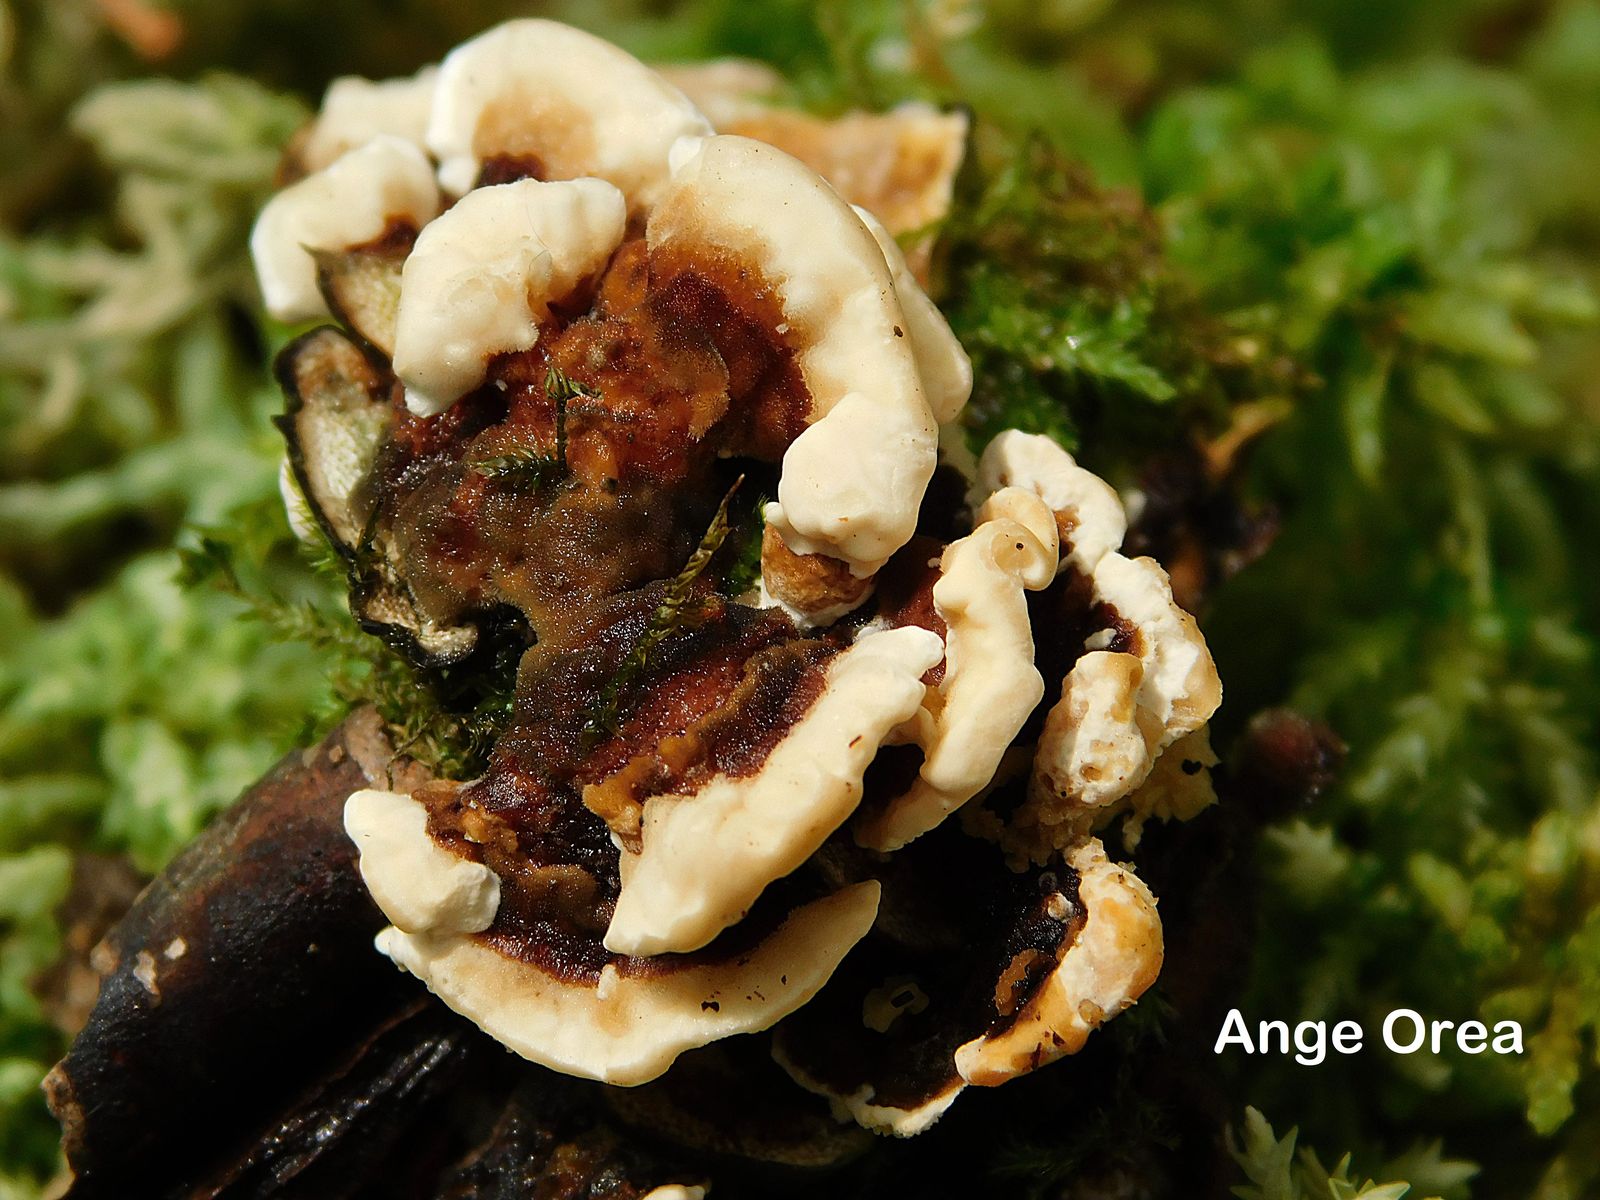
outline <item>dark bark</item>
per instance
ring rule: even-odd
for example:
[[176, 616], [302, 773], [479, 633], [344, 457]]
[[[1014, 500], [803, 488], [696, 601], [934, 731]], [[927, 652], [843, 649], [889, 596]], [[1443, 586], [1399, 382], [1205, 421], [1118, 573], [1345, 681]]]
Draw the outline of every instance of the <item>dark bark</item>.
[[290, 754], [147, 887], [105, 943], [106, 974], [86, 1027], [45, 1083], [51, 1108], [63, 1126], [65, 1151], [76, 1175], [73, 1198], [168, 1194], [226, 1160], [316, 1080], [418, 997], [418, 988], [372, 949], [372, 938], [385, 922], [362, 888], [342, 822], [343, 801], [355, 789], [385, 783], [393, 754], [374, 714], [361, 711], [314, 749]]
[[607, 1119], [597, 1104], [600, 1087], [531, 1069], [510, 1099], [489, 1137], [443, 1180], [437, 1195], [442, 1200], [639, 1200], [662, 1183], [695, 1183], [695, 1173], [650, 1149]]

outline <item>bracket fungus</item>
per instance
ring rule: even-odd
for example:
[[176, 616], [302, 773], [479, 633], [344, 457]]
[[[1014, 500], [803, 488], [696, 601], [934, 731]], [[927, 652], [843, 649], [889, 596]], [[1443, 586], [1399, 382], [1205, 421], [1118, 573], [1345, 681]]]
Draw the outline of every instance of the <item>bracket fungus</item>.
[[379, 135], [335, 159], [322, 169], [296, 182], [269, 201], [257, 221], [251, 237], [252, 258], [268, 312], [284, 321], [318, 318], [329, 311], [318, 284], [317, 252], [346, 251], [393, 236], [399, 229], [414, 233], [438, 213], [440, 196], [429, 160], [415, 145], [392, 135]]
[[613, 184], [629, 198], [630, 206], [652, 206], [667, 178], [668, 151], [678, 138], [709, 134], [712, 126], [681, 92], [626, 52], [591, 34], [545, 19], [522, 19], [505, 23], [457, 47], [442, 61], [426, 130], [427, 147], [438, 161], [441, 184], [453, 194], [462, 194], [484, 182], [483, 172], [525, 171], [544, 179], [600, 178]]
[[[925, 109], [828, 121], [729, 96], [750, 74], [676, 75], [707, 101], [711, 120], [663, 76], [596, 38], [541, 19], [493, 28], [409, 81], [336, 84], [256, 232], [258, 270], [275, 312], [337, 319], [290, 344], [280, 362], [294, 493], [349, 564], [355, 615], [424, 668], [466, 669], [485, 650], [520, 658], [512, 714], [478, 778], [353, 793], [345, 815], [368, 890], [388, 919], [377, 948], [514, 1052], [560, 1071], [629, 1086], [655, 1079], [690, 1047], [772, 1028], [772, 1055], [799, 1086], [829, 1096], [838, 1115], [880, 1132], [917, 1133], [969, 1085], [992, 1086], [1069, 1053], [1153, 983], [1162, 959], [1161, 927], [1149, 889], [1100, 842], [1111, 821], [1188, 816], [1210, 793], [1188, 779], [1221, 690], [1203, 639], [1154, 562], [1119, 553], [1128, 521], [1116, 492], [1047, 438], [1012, 432], [995, 439], [978, 461], [964, 511], [930, 517], [940, 427], [958, 419], [973, 380], [969, 361], [895, 239], [946, 211], [966, 122]], [[862, 183], [862, 132], [907, 150], [895, 185]]]
[[399, 138], [423, 149], [438, 70], [430, 65], [408, 78], [374, 81], [356, 76], [339, 77], [327, 88], [317, 120], [305, 129], [292, 151], [288, 165], [292, 176], [322, 170], [342, 156], [383, 134]]

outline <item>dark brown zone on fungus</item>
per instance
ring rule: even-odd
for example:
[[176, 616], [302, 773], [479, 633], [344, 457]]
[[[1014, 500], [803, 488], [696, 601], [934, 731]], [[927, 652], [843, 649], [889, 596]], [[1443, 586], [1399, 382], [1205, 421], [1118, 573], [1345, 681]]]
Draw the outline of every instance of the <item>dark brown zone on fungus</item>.
[[[778, 743], [822, 693], [825, 675], [820, 666], [838, 650], [834, 644], [816, 638], [782, 642], [759, 650], [742, 664], [732, 685], [714, 707], [683, 723], [681, 732], [665, 733], [608, 774], [586, 768], [584, 775], [597, 777], [584, 788], [584, 802], [633, 850], [638, 850], [643, 803], [654, 796], [691, 793], [716, 776], [739, 778], [755, 773]], [[693, 691], [706, 694], [713, 674], [701, 663], [686, 679]]]
[[[486, 384], [436, 416], [421, 419], [405, 411], [400, 388], [395, 388], [396, 427], [373, 473], [379, 530], [391, 544], [422, 614], [445, 626], [499, 603], [518, 608], [541, 635], [598, 599], [672, 574], [686, 557], [727, 486], [723, 461], [737, 456], [775, 463], [805, 425], [811, 405], [792, 346], [782, 333], [782, 309], [774, 290], [733, 259], [669, 248], [654, 253], [638, 238], [624, 244], [595, 284], [555, 307], [534, 349], [492, 359]], [[540, 465], [537, 484], [525, 473], [483, 468], [520, 459]], [[548, 386], [554, 372], [574, 386], [559, 404]]]
[[[1037, 742], [1049, 712], [1060, 699], [1062, 683], [1080, 658], [1088, 651], [1084, 643], [1092, 636], [1106, 630], [1111, 635], [1103, 649], [1119, 653], [1140, 654], [1143, 648], [1140, 631], [1111, 605], [1093, 600], [1093, 581], [1064, 561], [1056, 578], [1048, 588], [1026, 594], [1035, 647], [1034, 661], [1046, 683], [1045, 693], [1026, 720], [1013, 744], [1029, 746]], [[982, 797], [982, 807], [1004, 821], [1027, 801], [1026, 777], [1004, 782]]]
[[925, 761], [925, 754], [921, 746], [909, 743], [881, 746], [863, 776], [863, 798], [857, 810], [857, 822], [870, 819], [883, 813], [891, 801], [905, 794], [915, 782]]
[[750, 457], [775, 462], [808, 424], [812, 400], [802, 374], [781, 298], [774, 287], [735, 255], [669, 242], [648, 251], [652, 311], [670, 340], [688, 349], [704, 337], [726, 367], [728, 395], [733, 404], [725, 437]]
[[[830, 638], [802, 639], [782, 613], [732, 604], [704, 587], [696, 594], [684, 626], [659, 644], [626, 695], [608, 697], [608, 690], [656, 618], [669, 585], [660, 583], [609, 599], [567, 634], [565, 645], [541, 642], [526, 654], [519, 676], [517, 710], [482, 779], [467, 785], [433, 785], [415, 794], [429, 809], [429, 831], [450, 850], [485, 863], [502, 879], [502, 899], [495, 923], [480, 937], [501, 952], [565, 979], [591, 979], [613, 958], [600, 944], [620, 888], [618, 851], [600, 807], [614, 800], [613, 821], [651, 795], [694, 788], [714, 774], [744, 775], [757, 770], [771, 750], [821, 693], [825, 665], [843, 646]], [[592, 722], [609, 698], [617, 705], [616, 728], [595, 741]]]
[[[875, 593], [868, 605], [847, 616], [844, 625], [854, 627], [871, 620], [882, 621], [892, 628], [915, 626], [935, 632], [943, 641], [948, 627], [934, 606], [932, 591], [941, 574], [939, 565], [945, 546], [939, 539], [919, 533], [887, 561], [875, 578]], [[864, 774], [862, 799], [857, 810], [857, 820], [869, 819], [882, 812], [891, 801], [905, 793], [914, 783], [926, 758], [921, 747], [910, 743], [881, 746]], [[943, 657], [923, 674], [920, 681], [930, 689], [937, 689], [945, 678], [946, 662]]]
[[[1026, 594], [1035, 645], [1035, 661], [1046, 683], [1046, 693], [1014, 740], [1023, 746], [1037, 741], [1046, 714], [1058, 699], [1059, 683], [1084, 651], [1084, 640], [1101, 629], [1115, 629], [1110, 649], [1137, 653], [1139, 632], [1110, 606], [1093, 602], [1091, 582], [1065, 563], [1055, 581], [1046, 589]], [[939, 579], [944, 543], [919, 533], [887, 562], [877, 577], [874, 616], [894, 627], [916, 625], [946, 637], [948, 627], [934, 605], [932, 590]], [[863, 817], [882, 812], [889, 802], [905, 793], [915, 781], [925, 757], [921, 748], [913, 745], [883, 746], [867, 770], [860, 812]], [[984, 802], [999, 812], [1021, 803], [1024, 793], [1002, 787]], [[944, 679], [947, 664], [943, 658], [922, 677], [928, 687], [938, 687]]]
[[481, 162], [475, 187], [493, 186], [527, 179], [542, 180], [546, 179], [546, 167], [539, 157], [530, 153], [491, 155]]
[[415, 244], [420, 232], [414, 221], [407, 217], [390, 215], [387, 219], [383, 230], [380, 234], [366, 242], [351, 246], [345, 252], [352, 254], [368, 254], [402, 259], [407, 256]]
[[[916, 626], [932, 631], [943, 640], [947, 633], [946, 623], [935, 607], [932, 592], [941, 575], [940, 565], [945, 546], [933, 538], [918, 534], [888, 560], [877, 576], [876, 617], [891, 627]], [[943, 682], [947, 662], [942, 658], [921, 677], [925, 685], [935, 689]]]
[[1050, 587], [1026, 595], [1035, 645], [1035, 663], [1047, 684], [1046, 693], [1029, 718], [1018, 740], [1024, 742], [1036, 741], [1047, 713], [1059, 698], [1060, 683], [1088, 650], [1085, 644], [1093, 635], [1108, 631], [1110, 635], [1102, 650], [1139, 655], [1144, 650], [1139, 629], [1125, 618], [1112, 605], [1094, 600], [1092, 580], [1065, 561]]
[[[1096, 633], [1110, 632], [1104, 650], [1138, 655], [1142, 650], [1141, 633], [1110, 604], [1094, 601], [1092, 580], [1064, 561], [1055, 580], [1045, 589], [1027, 594], [1035, 662], [1046, 683], [1046, 693], [1028, 717], [1014, 742], [1019, 746], [1036, 743], [1049, 710], [1059, 699], [1060, 683], [1086, 651], [1085, 642]], [[939, 565], [945, 546], [935, 539], [919, 534], [889, 560], [878, 576], [874, 608], [851, 616], [856, 622], [874, 616], [893, 627], [916, 625], [946, 637], [947, 626], [934, 605], [932, 591], [941, 574]], [[908, 745], [882, 747], [867, 771], [860, 814], [871, 815], [908, 790], [916, 778], [925, 757], [919, 747]], [[1025, 800], [1025, 789], [1001, 787], [984, 799], [985, 806], [1003, 817]], [[922, 677], [929, 688], [941, 685], [947, 667], [943, 658]]]
[[[967, 837], [950, 821], [884, 860], [854, 849], [836, 837], [822, 852], [842, 875], [874, 874], [884, 886], [878, 920], [871, 932], [848, 956], [816, 998], [777, 1027], [780, 1052], [803, 1073], [841, 1097], [871, 1085], [874, 1105], [913, 1111], [959, 1083], [953, 1057], [958, 1047], [976, 1037], [1000, 1034], [1016, 1021], [1085, 923], [1077, 873], [1065, 867], [1019, 874], [1008, 870], [996, 849]], [[916, 987], [929, 1001], [921, 1011], [903, 1007], [885, 1033], [863, 1023], [865, 997], [893, 979]]]
[[[620, 975], [631, 978], [658, 978], [670, 976], [683, 968], [716, 963], [731, 963], [743, 967], [751, 954], [801, 906], [823, 899], [831, 891], [825, 878], [806, 863], [792, 874], [768, 884], [747, 914], [735, 924], [724, 930], [704, 948], [685, 954], [670, 953], [644, 957], [617, 956], [614, 960]], [[717, 1011], [729, 995], [706, 997], [701, 1006], [704, 1011]], [[787, 976], [780, 976], [780, 985], [787, 984]], [[742, 999], [754, 998], [755, 993], [747, 993]]]
[[918, 512], [916, 533], [943, 545], [956, 540], [972, 531], [972, 515], [967, 503], [968, 480], [960, 471], [946, 462], [941, 462], [936, 468], [924, 493], [923, 500]]

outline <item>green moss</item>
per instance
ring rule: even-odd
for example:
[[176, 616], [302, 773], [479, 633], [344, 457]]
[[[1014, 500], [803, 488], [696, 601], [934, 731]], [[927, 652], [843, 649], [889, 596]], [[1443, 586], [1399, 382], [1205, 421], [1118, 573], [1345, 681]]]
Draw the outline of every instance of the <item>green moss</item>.
[[[1600, 5], [1402, 0], [1375, 20], [1363, 5], [1242, 0], [1061, 4], [745, 3], [697, 0], [667, 9], [612, 0], [567, 14], [654, 56], [740, 53], [773, 60], [818, 109], [919, 98], [971, 105], [975, 149], [937, 255], [936, 289], [977, 365], [973, 439], [1012, 423], [1052, 434], [1118, 483], [1135, 479], [1149, 455], [1224, 428], [1247, 403], [1287, 416], [1252, 457], [1243, 483], [1286, 515], [1273, 551], [1216, 595], [1204, 620], [1229, 688], [1219, 743], [1263, 705], [1286, 702], [1331, 721], [1351, 747], [1347, 775], [1316, 807], [1269, 830], [1258, 853], [1266, 887], [1252, 994], [1264, 1016], [1369, 1017], [1398, 1005], [1528, 1024], [1525, 1060], [1362, 1056], [1316, 1069], [1254, 1058], [1226, 1083], [1323, 1146], [1358, 1147], [1364, 1164], [1416, 1143], [1377, 1174], [1423, 1194], [1462, 1195], [1469, 1175], [1437, 1146], [1483, 1160], [1481, 1195], [1586, 1196], [1599, 1178], [1600, 772], [1596, 765], [1600, 575], [1587, 540], [1600, 525], [1593, 284], [1600, 239]], [[422, 678], [353, 628], [330, 581], [297, 555], [276, 502], [265, 348], [282, 334], [259, 316], [242, 244], [301, 103], [236, 77], [122, 83], [79, 100], [95, 82], [149, 73], [80, 0], [0, 6], [0, 103], [5, 109], [0, 207], [0, 962], [0, 1195], [28, 1195], [54, 1166], [52, 1131], [32, 1086], [61, 1044], [25, 986], [59, 946], [50, 907], [74, 847], [126, 852], [153, 870], [278, 753], [370, 697], [415, 751], [449, 771], [470, 771], [507, 715], [514, 662]], [[487, 0], [455, 6], [180, 3], [189, 34], [174, 71], [224, 64], [314, 92], [333, 71], [406, 71], [514, 6]], [[1343, 1165], [1324, 1171], [1242, 1113], [1241, 1186], [1262, 1197], [1372, 1196]], [[1058, 1131], [1007, 1147], [999, 1178], [1060, 1190], [1084, 1146]], [[752, 581], [761, 527], [754, 514], [732, 522], [723, 589]], [[191, 571], [223, 586], [178, 587], [174, 538], [183, 525], [227, 532], [191, 546]], [[1147, 1102], [1132, 1085], [1096, 1136], [1146, 1128]]]

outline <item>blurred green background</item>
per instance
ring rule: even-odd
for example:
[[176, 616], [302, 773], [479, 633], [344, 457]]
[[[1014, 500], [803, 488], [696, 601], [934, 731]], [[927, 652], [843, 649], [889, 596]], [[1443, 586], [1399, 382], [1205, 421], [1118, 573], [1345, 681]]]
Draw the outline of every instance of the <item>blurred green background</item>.
[[[1520, 1019], [1530, 1035], [1523, 1059], [1369, 1052], [1307, 1069], [1277, 1058], [1219, 1060], [1235, 1097], [1240, 1194], [1254, 1200], [1414, 1196], [1600, 1196], [1600, 685], [1600, 347], [1594, 322], [1600, 225], [1600, 5], [1588, 0], [1305, 0], [871, 0], [865, 3], [694, 1], [538, 6], [663, 61], [736, 53], [773, 62], [821, 112], [920, 97], [973, 109], [978, 149], [948, 227], [940, 297], [977, 363], [974, 436], [1012, 422], [1051, 432], [1120, 484], [1180, 440], [1269, 425], [1238, 480], [1247, 500], [1283, 514], [1272, 549], [1211, 595], [1202, 616], [1229, 690], [1216, 737], [1224, 757], [1253, 712], [1284, 703], [1330, 723], [1350, 749], [1341, 781], [1307, 810], [1278, 816], [1256, 850], [1262, 890], [1247, 1014], [1364, 1021], [1403, 1005], [1440, 1018]], [[498, 18], [535, 9], [497, 0], [239, 0], [0, 0], [0, 1200], [33, 1196], [57, 1168], [53, 1129], [36, 1091], [71, 1022], [70, 973], [56, 965], [76, 911], [153, 871], [270, 763], [372, 687], [368, 650], [323, 577], [292, 548], [278, 505], [270, 353], [286, 334], [260, 314], [243, 246], [282, 147], [333, 75], [407, 73]], [[1000, 1147], [996, 1189], [1057, 1196], [1071, 1170], [1071, 1147]], [[180, 551], [203, 529], [227, 542], [226, 569], [182, 573]], [[1292, 1125], [1323, 1157], [1293, 1156]]]

